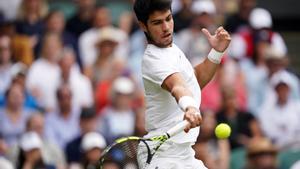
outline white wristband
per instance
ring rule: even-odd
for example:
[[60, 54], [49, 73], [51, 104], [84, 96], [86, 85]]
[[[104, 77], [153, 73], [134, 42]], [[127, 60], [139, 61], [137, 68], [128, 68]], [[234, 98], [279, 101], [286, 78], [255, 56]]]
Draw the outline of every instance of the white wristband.
[[212, 48], [209, 53], [208, 55], [208, 59], [212, 62], [216, 64], [219, 64], [221, 61], [222, 57], [224, 53], [223, 52], [219, 52]]
[[190, 96], [184, 96], [180, 97], [180, 98], [178, 102], [179, 107], [183, 110], [181, 111], [187, 111], [185, 110], [189, 107], [193, 107], [197, 109], [198, 110], [199, 108], [195, 100], [195, 99]]

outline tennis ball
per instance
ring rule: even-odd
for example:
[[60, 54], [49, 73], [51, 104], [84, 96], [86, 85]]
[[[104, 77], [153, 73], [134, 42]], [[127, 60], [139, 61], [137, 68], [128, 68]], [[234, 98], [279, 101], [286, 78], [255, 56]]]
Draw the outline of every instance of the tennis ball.
[[220, 123], [220, 124], [216, 126], [215, 130], [215, 134], [218, 139], [225, 139], [229, 137], [231, 133], [231, 129], [229, 125], [225, 123]]

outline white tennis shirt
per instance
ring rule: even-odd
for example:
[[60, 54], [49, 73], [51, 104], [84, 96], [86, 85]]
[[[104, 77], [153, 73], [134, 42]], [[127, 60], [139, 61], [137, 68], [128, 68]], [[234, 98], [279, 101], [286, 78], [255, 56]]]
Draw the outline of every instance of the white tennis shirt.
[[[149, 137], [157, 135], [162, 134], [172, 127], [178, 123], [183, 120], [184, 112], [180, 108], [172, 94], [161, 87], [164, 80], [170, 75], [174, 73], [181, 73], [189, 89], [192, 93], [194, 98], [198, 104], [198, 108], [200, 106], [201, 98], [201, 90], [198, 83], [194, 73], [194, 69], [188, 60], [183, 52], [174, 44], [172, 44], [172, 47], [164, 48], [159, 48], [152, 44], [148, 44], [145, 51], [142, 62], [142, 73], [144, 85], [145, 92], [146, 106], [146, 113], [145, 117], [146, 125], [146, 129], [149, 133], [144, 137]], [[172, 138], [172, 141], [179, 143], [195, 142], [197, 137], [199, 133], [199, 126], [189, 131], [188, 133], [182, 132]]]

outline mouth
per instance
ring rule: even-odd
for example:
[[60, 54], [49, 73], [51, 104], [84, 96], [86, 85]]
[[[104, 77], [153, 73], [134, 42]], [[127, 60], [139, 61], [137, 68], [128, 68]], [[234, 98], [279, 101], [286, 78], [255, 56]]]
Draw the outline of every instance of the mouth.
[[161, 38], [165, 38], [163, 39], [167, 38], [170, 38], [172, 34], [170, 33], [166, 34]]

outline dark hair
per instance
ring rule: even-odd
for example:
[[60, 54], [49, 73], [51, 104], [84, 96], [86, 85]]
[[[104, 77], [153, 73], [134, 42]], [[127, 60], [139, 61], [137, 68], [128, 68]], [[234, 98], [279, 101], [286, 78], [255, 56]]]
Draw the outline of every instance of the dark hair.
[[134, 7], [134, 11], [138, 20], [145, 24], [146, 24], [147, 20], [149, 19], [149, 15], [153, 13], [154, 11], [158, 11], [171, 10], [171, 6], [172, 0], [135, 0]]

